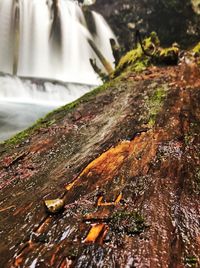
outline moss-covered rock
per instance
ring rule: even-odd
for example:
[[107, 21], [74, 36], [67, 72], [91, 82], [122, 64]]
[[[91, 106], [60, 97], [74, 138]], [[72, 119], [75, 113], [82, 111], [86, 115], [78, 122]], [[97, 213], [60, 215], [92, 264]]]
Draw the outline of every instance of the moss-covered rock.
[[160, 48], [157, 53], [156, 58], [156, 63], [161, 64], [172, 65], [176, 65], [178, 63], [179, 53], [179, 47], [175, 44], [176, 45], [172, 45], [172, 47], [166, 48]]
[[[114, 72], [114, 76], [120, 75], [119, 74], [123, 71], [129, 69], [129, 70], [138, 72], [143, 71], [146, 67], [150, 65], [151, 59], [151, 58], [146, 55], [143, 50], [140, 44], [137, 44], [137, 47], [134, 49], [125, 54], [120, 60]], [[160, 43], [158, 38], [155, 32], [152, 32], [151, 35], [143, 40], [143, 44], [144, 50], [148, 53], [153, 53], [156, 46], [157, 47], [158, 47]]]
[[140, 46], [138, 44], [137, 48], [130, 51], [124, 56], [121, 59], [119, 63], [114, 72], [114, 76], [117, 76], [129, 67], [131, 67], [130, 70], [138, 71], [142, 71], [143, 70], [148, 66], [149, 60], [143, 53], [143, 52]]
[[165, 48], [160, 47], [160, 42], [158, 37], [156, 33], [152, 32], [149, 37], [145, 38], [142, 43], [142, 47], [141, 44], [137, 44], [137, 47], [134, 49], [125, 54], [120, 60], [114, 72], [113, 77], [115, 77], [121, 74], [122, 72], [127, 71], [141, 72], [151, 65], [175, 65], [178, 63], [179, 53], [179, 47], [177, 44], [173, 44], [171, 47]]

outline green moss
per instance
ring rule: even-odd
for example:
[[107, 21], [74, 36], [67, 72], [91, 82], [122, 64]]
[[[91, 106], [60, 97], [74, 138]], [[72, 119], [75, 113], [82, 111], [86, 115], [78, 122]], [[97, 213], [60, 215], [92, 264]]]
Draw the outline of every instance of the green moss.
[[160, 52], [160, 56], [162, 56], [166, 57], [170, 54], [173, 53], [177, 54], [179, 52], [179, 48], [177, 47], [172, 47], [174, 46], [167, 48], [162, 48]]
[[172, 47], [165, 48], [161, 48], [157, 51], [156, 55], [156, 59], [157, 63], [169, 65], [176, 65], [178, 63], [179, 53], [179, 47], [177, 45], [173, 45]]
[[11, 138], [2, 143], [9, 146], [18, 144], [29, 137], [31, 135], [37, 130], [41, 128], [46, 128], [50, 126], [65, 115], [74, 109], [81, 103], [87, 102], [89, 99], [101, 92], [113, 86], [117, 83], [118, 79], [119, 78], [116, 78], [106, 83], [101, 86], [96, 88], [73, 102], [59, 108], [53, 111], [48, 114], [43, 118], [40, 119], [34, 124], [29, 128], [17, 134]]
[[144, 70], [149, 66], [153, 64], [154, 65], [158, 65], [162, 64], [167, 65], [176, 65], [178, 62], [179, 53], [179, 49], [178, 44], [175, 44], [170, 47], [166, 48], [161, 48], [159, 39], [156, 33], [152, 32], [149, 37], [145, 38], [142, 43], [143, 43], [143, 46], [146, 53], [145, 54], [140, 44], [138, 44], [136, 48], [130, 51], [123, 56], [120, 60], [114, 72], [113, 77], [115, 77], [119, 75], [121, 75], [121, 73], [125, 71], [140, 72]]
[[151, 32], [150, 36], [144, 39], [143, 44], [144, 42], [144, 47], [146, 50], [159, 47], [160, 45], [160, 41], [158, 37], [156, 32]]
[[192, 53], [193, 52], [195, 56], [200, 56], [200, 42], [192, 49]]
[[127, 234], [129, 235], [138, 234], [142, 233], [147, 226], [142, 216], [137, 212], [118, 211], [118, 212], [113, 213], [112, 217], [111, 215], [110, 225], [113, 230], [118, 232], [122, 232]]
[[156, 90], [150, 98], [149, 97], [148, 104], [149, 116], [149, 120], [148, 125], [151, 127], [153, 127], [156, 121], [156, 118], [162, 106], [164, 100], [166, 96], [167, 88], [165, 87], [159, 87], [161, 88], [157, 88]]
[[55, 123], [55, 119], [47, 121], [46, 117], [41, 119], [40, 119], [35, 122], [31, 127], [23, 131], [22, 131], [9, 139], [2, 143], [5, 144], [10, 145], [14, 145], [25, 139], [27, 139], [33, 132], [41, 127], [46, 128], [50, 126]]
[[187, 256], [185, 259], [185, 264], [189, 267], [196, 267], [197, 262], [197, 258], [194, 256]]
[[[128, 69], [128, 68], [132, 71], [138, 72], [142, 71], [147, 68], [146, 67], [150, 65], [150, 60], [151, 58], [144, 54], [140, 44], [138, 44], [136, 48], [132, 50], [127, 53], [120, 59], [119, 63], [116, 68], [114, 72], [114, 76], [121, 74], [121, 72]], [[160, 43], [158, 38], [155, 32], [152, 32], [151, 35], [143, 40], [143, 44], [145, 51], [149, 52], [151, 50], [158, 46]]]
[[119, 63], [114, 73], [115, 76], [118, 75], [128, 67], [131, 66], [132, 70], [133, 69], [138, 66], [138, 64], [140, 65], [140, 69], [142, 69], [146, 67], [143, 61], [142, 57], [143, 53], [141, 48], [138, 44], [137, 48], [130, 51], [124, 56], [120, 59]]
[[190, 134], [186, 134], [185, 133], [184, 138], [185, 145], [189, 145], [191, 141], [191, 135]]

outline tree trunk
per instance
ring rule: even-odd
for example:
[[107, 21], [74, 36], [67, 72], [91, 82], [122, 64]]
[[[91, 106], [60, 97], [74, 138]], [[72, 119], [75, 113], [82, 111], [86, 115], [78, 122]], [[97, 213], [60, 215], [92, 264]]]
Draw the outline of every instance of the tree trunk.
[[[200, 223], [199, 218], [200, 202], [200, 134], [200, 86], [199, 71], [195, 65], [184, 63], [178, 67], [149, 68], [141, 74], [127, 73], [90, 93], [79, 100], [50, 114], [37, 125], [0, 146], [0, 217], [0, 259], [1, 267], [193, 267], [199, 267], [200, 245]], [[56, 214], [51, 214], [45, 209], [44, 200], [63, 198], [65, 202], [63, 210]]]

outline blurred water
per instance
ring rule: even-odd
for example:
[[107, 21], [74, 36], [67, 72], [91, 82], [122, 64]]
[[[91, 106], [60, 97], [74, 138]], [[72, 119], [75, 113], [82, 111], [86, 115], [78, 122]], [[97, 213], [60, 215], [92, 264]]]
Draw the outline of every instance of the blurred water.
[[95, 86], [78, 84], [62, 83], [53, 81], [34, 79], [22, 79], [18, 77], [7, 75], [2, 75], [0, 78], [0, 141], [4, 140], [10, 137], [14, 134], [26, 128], [38, 119], [42, 117], [47, 113], [52, 110], [60, 106], [71, 102], [80, 97], [92, 89]]
[[91, 66], [89, 60], [91, 58], [95, 59], [100, 66], [98, 57], [88, 42], [89, 39], [93, 41], [98, 49], [102, 52], [111, 63], [114, 61], [109, 41], [110, 38], [116, 38], [103, 17], [95, 12], [90, 13], [96, 29], [95, 33], [91, 32], [87, 24], [85, 15], [80, 6], [73, 1], [67, 0], [52, 1], [46, 0], [22, 0], [18, 1], [8, 0], [0, 0], [0, 35], [1, 39], [0, 46], [0, 71], [11, 74], [16, 74], [20, 76], [47, 78], [76, 83], [93, 84], [98, 84], [101, 82]]
[[0, 141], [7, 139], [15, 134], [20, 131], [26, 128], [32, 124], [39, 118], [43, 116], [50, 111], [56, 107], [33, 104], [17, 103], [1, 102], [0, 100]]
[[82, 84], [72, 83], [62, 83], [58, 81], [54, 81], [41, 79], [20, 78], [16, 76], [6, 75], [0, 75], [0, 101], [3, 102], [26, 103], [38, 104], [50, 106], [60, 106], [73, 101], [81, 96], [91, 90], [94, 86]]
[[[52, 109], [73, 101], [89, 91], [93, 86], [102, 83], [91, 66], [89, 60], [91, 58], [96, 59], [97, 64], [102, 67], [98, 57], [88, 41], [92, 41], [105, 57], [112, 63], [114, 61], [110, 45], [109, 38], [115, 38], [115, 36], [102, 16], [93, 11], [84, 13], [80, 6], [75, 1], [65, 0], [22, 0], [18, 1], [8, 0], [0, 0], [0, 73], [0, 106], [0, 140], [4, 140], [12, 135], [29, 126], [36, 120], [44, 115]], [[91, 20], [88, 24], [87, 18], [88, 13]]]

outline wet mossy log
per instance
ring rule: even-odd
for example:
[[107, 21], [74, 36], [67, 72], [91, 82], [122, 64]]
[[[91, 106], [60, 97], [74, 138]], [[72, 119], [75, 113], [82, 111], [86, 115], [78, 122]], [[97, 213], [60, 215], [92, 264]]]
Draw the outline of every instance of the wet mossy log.
[[[1, 267], [162, 267], [199, 267], [200, 245], [200, 222], [199, 218], [200, 204], [200, 78], [200, 73], [196, 64], [183, 62], [179, 65], [166, 67], [148, 67], [145, 71], [138, 73], [129, 71], [83, 97], [79, 100], [52, 113], [33, 127], [5, 143], [0, 145], [0, 260]], [[62, 204], [62, 210], [55, 209], [48, 212], [43, 203], [48, 200], [55, 200]]]

